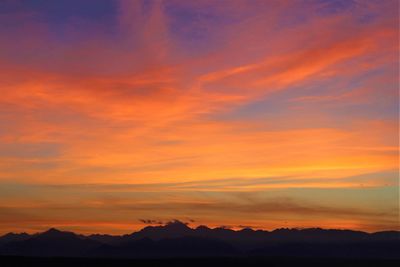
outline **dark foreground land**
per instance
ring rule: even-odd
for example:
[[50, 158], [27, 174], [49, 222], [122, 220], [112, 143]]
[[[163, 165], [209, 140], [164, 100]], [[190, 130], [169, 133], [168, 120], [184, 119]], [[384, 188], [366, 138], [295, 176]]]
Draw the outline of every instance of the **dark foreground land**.
[[100, 259], [78, 258], [56, 258], [22, 257], [4, 256], [0, 258], [0, 266], [7, 267], [28, 267], [32, 266], [45, 267], [49, 266], [60, 267], [92, 267], [96, 266], [122, 267], [133, 266], [156, 267], [162, 266], [173, 267], [178, 267], [183, 266], [187, 267], [198, 266], [212, 267], [216, 266], [220, 267], [239, 266], [249, 267], [256, 266], [307, 266], [321, 266], [325, 267], [334, 266], [346, 266], [350, 267], [365, 266], [400, 266], [400, 260], [364, 259], [341, 259], [319, 258], [215, 258], [161, 259]]
[[339, 266], [355, 267], [360, 266], [400, 266], [400, 231], [388, 231], [372, 233], [368, 233], [357, 231], [313, 228], [305, 229], [288, 229], [284, 228], [271, 231], [244, 229], [238, 231], [222, 228], [209, 228], [205, 226], [200, 226], [194, 229], [179, 221], [175, 221], [162, 226], [149, 226], [137, 232], [130, 234], [118, 236], [96, 234], [92, 235], [84, 235], [52, 229], [45, 232], [33, 234], [19, 233], [21, 234], [10, 233], [0, 237], [0, 267], [11, 267], [50, 266], [54, 267], [107, 266], [113, 267], [126, 266], [156, 266], [191, 267], [202, 266], [209, 267], [242, 266], [246, 267], [259, 266], [316, 266], [320, 267]]

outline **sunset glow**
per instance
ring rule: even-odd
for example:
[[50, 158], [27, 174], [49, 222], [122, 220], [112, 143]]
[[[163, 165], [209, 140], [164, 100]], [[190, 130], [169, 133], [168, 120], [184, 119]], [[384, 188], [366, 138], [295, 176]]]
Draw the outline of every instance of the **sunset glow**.
[[195, 225], [226, 226], [237, 229], [249, 226], [256, 228], [304, 227], [344, 228], [368, 231], [399, 230], [399, 92], [399, 41], [398, 1], [252, 0], [242, 1], [118, 0], [41, 0], [33, 1], [18, 0], [0, 2], [0, 233], [15, 231], [37, 232], [53, 227], [84, 233], [129, 233], [146, 225], [139, 220], [169, 221], [176, 219]]

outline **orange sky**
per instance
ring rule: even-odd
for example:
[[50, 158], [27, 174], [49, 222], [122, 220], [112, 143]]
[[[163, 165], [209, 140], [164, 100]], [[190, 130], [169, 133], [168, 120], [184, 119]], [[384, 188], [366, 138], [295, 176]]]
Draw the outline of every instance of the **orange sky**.
[[53, 227], [80, 232], [126, 233], [144, 227], [140, 219], [163, 221], [177, 219], [199, 225], [264, 228], [297, 227], [349, 228], [370, 231], [399, 229], [398, 79], [398, 1], [198, 1], [102, 1], [76, 1], [9, 1], [0, 4], [0, 233], [11, 231], [38, 231]]

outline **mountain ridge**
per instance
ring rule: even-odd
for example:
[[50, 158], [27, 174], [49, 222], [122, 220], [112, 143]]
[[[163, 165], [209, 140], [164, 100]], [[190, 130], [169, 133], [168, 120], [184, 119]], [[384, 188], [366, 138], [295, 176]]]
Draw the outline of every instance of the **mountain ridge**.
[[175, 220], [164, 225], [154, 226], [148, 226], [138, 231], [123, 235], [109, 235], [99, 234], [83, 235], [68, 231], [63, 231], [53, 228], [43, 232], [30, 235], [25, 233], [9, 233], [0, 237], [0, 255], [55, 257], [61, 256], [76, 257], [144, 258], [149, 257], [197, 257], [254, 256], [308, 256], [314, 253], [320, 256], [347, 257], [369, 257], [400, 258], [400, 231], [381, 231], [373, 233], [358, 231], [338, 229], [306, 228], [302, 229], [292, 228], [281, 228], [270, 231], [247, 228], [239, 230], [234, 230], [222, 227], [210, 228], [206, 226], [190, 227], [185, 223]]

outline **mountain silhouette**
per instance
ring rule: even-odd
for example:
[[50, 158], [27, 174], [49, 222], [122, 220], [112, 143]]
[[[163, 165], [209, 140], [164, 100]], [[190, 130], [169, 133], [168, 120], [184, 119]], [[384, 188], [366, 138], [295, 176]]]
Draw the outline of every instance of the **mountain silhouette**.
[[84, 256], [86, 252], [102, 244], [83, 236], [70, 232], [60, 231], [56, 229], [52, 228], [45, 232], [33, 235], [23, 240], [17, 240], [9, 242], [0, 247], [0, 253], [3, 255], [12, 255], [35, 256]]
[[31, 235], [24, 233], [20, 234], [10, 233], [0, 237], [0, 255], [54, 257], [122, 258], [137, 258], [218, 257], [322, 257], [347, 258], [375, 258], [400, 259], [400, 231], [387, 231], [372, 233], [357, 231], [314, 228], [302, 229], [294, 229], [282, 228], [271, 231], [255, 230], [248, 228], [237, 231], [221, 227], [217, 228], [210, 228], [206, 226], [191, 228], [185, 223], [175, 220], [164, 225], [156, 226], [148, 226], [137, 232], [119, 236], [96, 234], [86, 236], [52, 228], [47, 231]]
[[20, 234], [14, 233], [8, 233], [1, 237], [0, 238], [0, 246], [1, 246], [7, 243], [15, 241], [22, 241], [27, 239], [31, 237], [29, 234], [25, 233], [18, 233]]
[[193, 234], [193, 229], [189, 227], [184, 223], [177, 220], [169, 222], [164, 225], [160, 226], [148, 226], [137, 232], [130, 235], [130, 239], [138, 239], [146, 237], [156, 240], [167, 238], [174, 238], [179, 237], [188, 236]]

